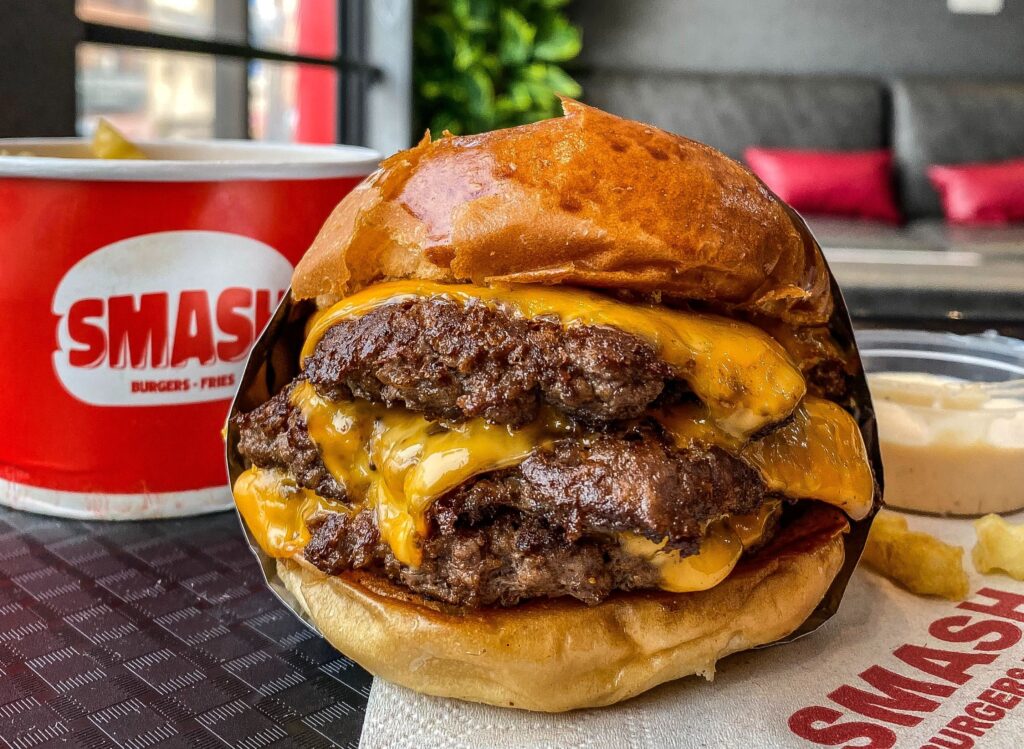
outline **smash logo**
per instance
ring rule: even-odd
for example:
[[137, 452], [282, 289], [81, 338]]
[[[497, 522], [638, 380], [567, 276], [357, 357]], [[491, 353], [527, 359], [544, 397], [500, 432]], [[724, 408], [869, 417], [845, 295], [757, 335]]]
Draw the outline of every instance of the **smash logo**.
[[177, 310], [172, 322], [170, 312], [172, 301], [170, 295], [164, 292], [81, 299], [72, 304], [67, 315], [67, 331], [72, 340], [82, 346], [69, 351], [68, 360], [72, 367], [92, 367], [104, 364], [112, 368], [181, 367], [194, 360], [207, 366], [218, 361], [233, 362], [243, 359], [254, 342], [254, 335], [268, 323], [282, 292], [272, 294], [271, 290], [231, 287], [221, 291], [211, 303], [209, 291], [202, 289], [182, 290], [174, 301]]
[[292, 269], [287, 260], [270, 246], [250, 238], [221, 232], [178, 231], [144, 235], [113, 243], [88, 255], [71, 268], [58, 285], [53, 302], [53, 312], [59, 317], [54, 367], [64, 387], [76, 398], [95, 405], [154, 405], [222, 400], [231, 397], [248, 352], [283, 297]]
[[[973, 614], [955, 614], [932, 621], [927, 631], [939, 643], [939, 648], [909, 643], [900, 646], [891, 654], [901, 662], [898, 671], [875, 664], [826, 695], [832, 705], [807, 706], [793, 713], [787, 722], [793, 734], [818, 745], [868, 749], [889, 749], [912, 742], [923, 749], [968, 749], [985, 744], [985, 736], [1003, 722], [1013, 721], [1012, 712], [1024, 699], [1024, 669], [1015, 649], [1024, 637], [1024, 595], [986, 587], [979, 589], [973, 599], [958, 604], [957, 608]], [[1003, 652], [1014, 654], [1008, 668], [995, 665]], [[926, 729], [909, 736], [902, 733], [921, 724]], [[929, 714], [939, 718], [938, 722], [922, 723]], [[963, 688], [963, 695], [954, 702], [954, 694]]]

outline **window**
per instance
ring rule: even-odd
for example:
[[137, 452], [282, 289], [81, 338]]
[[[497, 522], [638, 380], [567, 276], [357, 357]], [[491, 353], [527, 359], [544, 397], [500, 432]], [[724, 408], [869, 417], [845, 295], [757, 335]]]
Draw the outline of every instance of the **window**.
[[88, 135], [102, 115], [134, 138], [243, 138], [312, 143], [365, 142], [366, 91], [381, 72], [366, 62], [363, 0], [76, 0], [76, 11], [84, 26], [84, 40], [77, 48], [78, 131]]

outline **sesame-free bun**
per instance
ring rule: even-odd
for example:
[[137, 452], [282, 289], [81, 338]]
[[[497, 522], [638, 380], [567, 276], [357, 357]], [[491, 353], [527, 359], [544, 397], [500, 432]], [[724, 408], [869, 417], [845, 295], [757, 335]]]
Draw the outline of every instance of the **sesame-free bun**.
[[328, 576], [300, 558], [278, 560], [278, 574], [297, 601], [331, 644], [375, 675], [421, 692], [502, 706], [549, 712], [608, 705], [641, 693], [661, 683], [697, 673], [712, 678], [719, 658], [780, 639], [799, 627], [822, 599], [845, 560], [842, 534], [848, 527], [844, 516], [835, 509], [816, 504], [781, 531], [769, 545], [743, 563], [720, 584], [706, 591], [681, 594], [653, 591], [616, 595], [592, 607], [571, 599], [537, 600], [509, 608], [493, 608], [456, 612], [394, 586], [384, 578], [357, 572]]
[[801, 325], [826, 323], [832, 310], [828, 273], [819, 248], [801, 220], [745, 168], [711, 147], [565, 99], [563, 116], [529, 125], [472, 136], [425, 139], [412, 149], [395, 154], [339, 204], [294, 273], [293, 292], [297, 299], [316, 298], [327, 304], [381, 279], [420, 278], [451, 282], [564, 284], [659, 294], [668, 301], [705, 301]]

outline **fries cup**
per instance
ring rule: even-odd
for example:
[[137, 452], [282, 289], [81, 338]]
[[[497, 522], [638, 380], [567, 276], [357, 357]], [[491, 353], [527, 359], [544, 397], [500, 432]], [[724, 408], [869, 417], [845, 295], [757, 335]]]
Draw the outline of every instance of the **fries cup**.
[[232, 507], [225, 479], [221, 431], [249, 350], [287, 291], [291, 271], [336, 203], [376, 166], [377, 154], [364, 148], [279, 145], [225, 141], [177, 143], [155, 141], [138, 143], [149, 160], [93, 160], [88, 142], [78, 139], [0, 140], [0, 150], [34, 156], [0, 156], [0, 302], [0, 347], [6, 354], [0, 372], [0, 503], [21, 509], [85, 519], [153, 518], [200, 513]]

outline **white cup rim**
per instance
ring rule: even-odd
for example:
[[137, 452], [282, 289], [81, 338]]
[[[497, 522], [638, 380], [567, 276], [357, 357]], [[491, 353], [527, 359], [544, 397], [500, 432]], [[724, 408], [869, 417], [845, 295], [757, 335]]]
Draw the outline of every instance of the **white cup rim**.
[[88, 140], [81, 138], [0, 138], [0, 150], [12, 151], [27, 150], [40, 155], [26, 156], [0, 156], [0, 177], [98, 181], [125, 181], [166, 182], [319, 179], [366, 176], [377, 167], [381, 155], [372, 149], [356, 146], [271, 143], [243, 140], [139, 140], [134, 142], [152, 158], [144, 160], [108, 160], [91, 158]]

